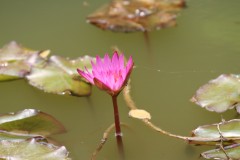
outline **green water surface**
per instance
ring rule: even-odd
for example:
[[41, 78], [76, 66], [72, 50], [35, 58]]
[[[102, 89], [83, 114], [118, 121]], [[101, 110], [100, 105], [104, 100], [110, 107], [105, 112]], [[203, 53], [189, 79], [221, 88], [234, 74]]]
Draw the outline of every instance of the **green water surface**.
[[[132, 73], [132, 96], [138, 107], [148, 110], [151, 114], [154, 123], [171, 132], [182, 135], [191, 135], [190, 131], [200, 125], [213, 123], [221, 121], [220, 114], [207, 111], [189, 101], [197, 89], [211, 79], [215, 78], [223, 73], [240, 73], [240, 0], [188, 0], [186, 9], [181, 12], [177, 20], [178, 26], [160, 31], [154, 31], [149, 34], [152, 54], [149, 55], [142, 33], [115, 33], [108, 31], [103, 31], [91, 25], [86, 23], [85, 17], [102, 5], [109, 2], [108, 0], [48, 0], [0, 0], [0, 46], [14, 40], [30, 48], [38, 50], [51, 49], [52, 53], [72, 58], [78, 57], [87, 54], [93, 56], [98, 55], [102, 56], [107, 52], [111, 52], [110, 47], [116, 45], [124, 52], [126, 56], [132, 55], [136, 66]], [[74, 160], [88, 160], [100, 141], [103, 132], [113, 121], [113, 111], [111, 99], [107, 94], [94, 87], [90, 98], [80, 97], [61, 96], [52, 94], [48, 94], [30, 86], [24, 79], [15, 81], [0, 83], [0, 112], [4, 113], [17, 111], [26, 108], [36, 108], [48, 113], [60, 120], [66, 126], [68, 133], [53, 137], [58, 141], [66, 146]], [[119, 100], [121, 121], [128, 125], [123, 130], [123, 139], [127, 160], [192, 160], [199, 159], [199, 155], [202, 151], [210, 149], [210, 147], [188, 145], [183, 141], [168, 137], [151, 130], [139, 121], [128, 117], [128, 110], [121, 94]], [[112, 134], [101, 152], [98, 156], [98, 160], [117, 160], [118, 155], [115, 138]], [[233, 110], [222, 115], [226, 119], [240, 118]]]

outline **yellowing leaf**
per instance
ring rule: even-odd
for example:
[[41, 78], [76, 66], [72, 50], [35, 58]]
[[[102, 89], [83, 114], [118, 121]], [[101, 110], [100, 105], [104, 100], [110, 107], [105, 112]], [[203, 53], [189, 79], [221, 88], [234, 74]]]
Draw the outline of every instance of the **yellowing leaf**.
[[151, 119], [151, 117], [150, 113], [147, 112], [147, 111], [139, 109], [133, 109], [129, 111], [129, 116], [133, 118], [142, 119]]

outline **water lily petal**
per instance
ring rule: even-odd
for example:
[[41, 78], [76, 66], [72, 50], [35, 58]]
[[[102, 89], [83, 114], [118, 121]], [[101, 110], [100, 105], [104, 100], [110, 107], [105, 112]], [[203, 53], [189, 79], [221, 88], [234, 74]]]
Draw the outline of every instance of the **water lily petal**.
[[77, 69], [78, 73], [91, 83], [95, 85], [99, 88], [106, 91], [111, 95], [118, 95], [123, 88], [126, 84], [127, 82], [133, 67], [133, 61], [131, 55], [127, 63], [126, 68], [125, 66], [124, 59], [124, 55], [122, 54], [120, 55], [116, 52], [115, 51], [111, 59], [108, 54], [105, 54], [103, 60], [98, 56], [96, 56], [96, 63], [92, 62], [92, 73], [91, 73], [85, 68], [86, 71], [81, 71], [83, 70]]
[[113, 70], [117, 70], [119, 67], [119, 56], [117, 52], [114, 52], [112, 59], [112, 68]]
[[87, 80], [92, 84], [94, 85], [94, 82], [91, 76], [83, 71], [79, 69], [77, 69], [77, 72], [83, 77]]

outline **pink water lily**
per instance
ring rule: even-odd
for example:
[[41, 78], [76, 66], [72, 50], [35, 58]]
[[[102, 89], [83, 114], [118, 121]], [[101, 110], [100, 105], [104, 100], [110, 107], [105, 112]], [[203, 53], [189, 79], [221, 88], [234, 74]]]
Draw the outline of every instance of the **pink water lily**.
[[124, 59], [124, 55], [123, 54], [119, 55], [116, 51], [113, 55], [112, 59], [110, 59], [109, 55], [105, 53], [103, 60], [98, 56], [96, 56], [96, 63], [92, 62], [92, 73], [87, 70], [89, 69], [85, 68], [85, 71], [80, 69], [77, 69], [78, 73], [88, 81], [92, 84], [95, 85], [101, 89], [107, 91], [110, 95], [115, 96], [119, 94], [126, 84], [128, 80], [134, 64], [131, 55], [126, 65], [125, 67]]
[[96, 56], [96, 62], [95, 64], [92, 60], [92, 72], [88, 72], [90, 71], [85, 67], [85, 71], [80, 69], [77, 69], [78, 73], [88, 81], [92, 84], [97, 86], [99, 88], [106, 91], [111, 95], [113, 104], [114, 112], [115, 129], [115, 133], [117, 141], [119, 153], [120, 153], [121, 159], [124, 159], [124, 152], [122, 139], [122, 135], [120, 121], [118, 109], [117, 98], [118, 95], [127, 83], [128, 80], [134, 64], [130, 55], [130, 57], [126, 65], [125, 66], [124, 60], [124, 56], [123, 54], [119, 55], [116, 51], [112, 56], [112, 60], [107, 53], [102, 60], [99, 56]]

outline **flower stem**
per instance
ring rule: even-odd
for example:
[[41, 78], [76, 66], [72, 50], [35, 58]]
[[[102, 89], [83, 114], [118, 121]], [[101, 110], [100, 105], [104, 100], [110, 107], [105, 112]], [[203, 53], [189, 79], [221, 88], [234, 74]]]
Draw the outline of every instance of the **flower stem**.
[[[206, 142], [217, 142], [222, 141], [222, 137], [221, 136], [217, 137], [192, 137], [184, 136], [173, 134], [164, 130], [159, 127], [155, 125], [148, 119], [143, 119], [142, 121], [149, 127], [154, 130], [162, 134], [175, 138], [179, 139], [184, 140], [191, 144], [201, 144], [202, 141], [202, 144], [206, 144]], [[130, 92], [130, 83], [128, 83], [128, 85], [124, 88], [123, 92], [124, 98], [130, 110], [133, 110], [138, 109], [135, 104], [131, 97]], [[233, 139], [231, 138], [225, 138], [224, 136], [224, 140], [227, 141], [232, 141]], [[240, 140], [240, 138], [234, 138], [234, 142], [236, 139]]]
[[124, 151], [123, 146], [122, 135], [120, 122], [118, 109], [117, 100], [117, 96], [112, 96], [112, 100], [114, 109], [114, 113], [115, 127], [115, 134], [117, 142], [118, 150], [120, 155], [120, 159], [123, 160], [124, 160]]

